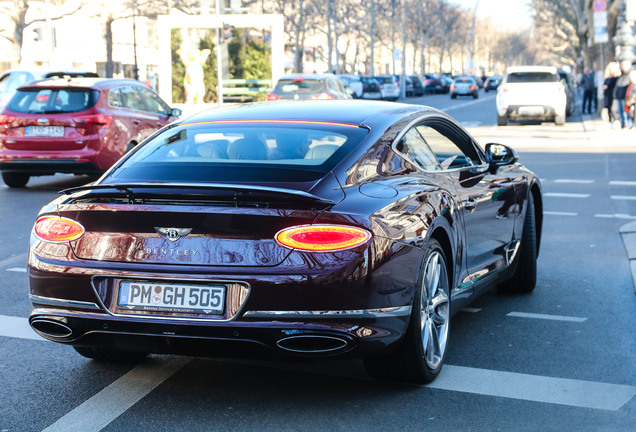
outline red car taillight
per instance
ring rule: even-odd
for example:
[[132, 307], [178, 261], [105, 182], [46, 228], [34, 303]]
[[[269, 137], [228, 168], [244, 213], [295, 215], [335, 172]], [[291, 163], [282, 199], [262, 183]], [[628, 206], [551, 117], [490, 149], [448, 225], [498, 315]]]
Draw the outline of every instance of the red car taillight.
[[12, 123], [16, 121], [16, 117], [15, 116], [5, 115], [0, 115], [0, 125], [7, 126]]
[[266, 100], [269, 101], [275, 101], [279, 100], [279, 96], [275, 94], [270, 94], [272, 93], [268, 94], [267, 93]]
[[276, 241], [282, 246], [294, 249], [313, 252], [330, 252], [348, 249], [361, 245], [368, 241], [371, 237], [370, 233], [363, 229], [349, 226], [335, 225], [303, 225], [280, 230], [275, 237]]
[[473, 91], [475, 90], [475, 86], [474, 85], [470, 87], [470, 90]]
[[312, 97], [312, 99], [319, 99], [323, 100], [332, 99], [335, 97], [333, 95], [325, 92], [323, 92], [315, 96], [314, 94]]
[[102, 128], [107, 128], [111, 126], [112, 120], [112, 116], [101, 114], [90, 114], [86, 115], [76, 116], [72, 117], [72, 119], [76, 124], [79, 129], [83, 129], [85, 135], [90, 135], [98, 132], [98, 130]]
[[34, 230], [37, 237], [44, 241], [51, 242], [65, 242], [79, 239], [84, 233], [84, 227], [77, 222], [70, 219], [53, 216], [45, 216], [37, 219], [35, 223]]

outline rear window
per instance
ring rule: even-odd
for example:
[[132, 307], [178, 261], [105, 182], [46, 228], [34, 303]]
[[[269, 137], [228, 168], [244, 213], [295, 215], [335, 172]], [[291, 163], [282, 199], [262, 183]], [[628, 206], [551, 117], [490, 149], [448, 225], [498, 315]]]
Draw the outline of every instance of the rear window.
[[278, 82], [275, 90], [284, 93], [314, 93], [323, 91], [325, 85], [324, 81], [320, 80], [312, 79], [283, 79]]
[[41, 114], [66, 113], [82, 111], [93, 107], [96, 103], [98, 98], [99, 92], [95, 90], [87, 89], [71, 89], [42, 88], [38, 89], [26, 89], [17, 91], [7, 105], [7, 109], [18, 113]]
[[475, 80], [473, 78], [469, 77], [459, 77], [454, 80], [455, 83], [463, 83], [474, 84], [475, 82]]
[[395, 83], [395, 81], [393, 77], [378, 77], [377, 80], [384, 84], [391, 84]]
[[301, 122], [282, 123], [272, 122], [247, 122], [232, 122], [185, 124], [163, 131], [137, 150], [112, 173], [111, 177], [120, 181], [220, 182], [227, 181], [253, 182], [294, 181], [309, 181], [323, 177], [343, 158], [364, 139], [368, 131], [357, 126], [316, 124]]
[[539, 83], [554, 82], [558, 81], [556, 74], [553, 74], [549, 72], [516, 72], [508, 74], [506, 81], [508, 83]]

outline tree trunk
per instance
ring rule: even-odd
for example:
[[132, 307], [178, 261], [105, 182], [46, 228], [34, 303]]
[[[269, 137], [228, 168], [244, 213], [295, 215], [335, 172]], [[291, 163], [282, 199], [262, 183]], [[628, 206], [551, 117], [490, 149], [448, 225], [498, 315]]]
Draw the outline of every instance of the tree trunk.
[[332, 35], [332, 24], [333, 4], [333, 0], [328, 0], [327, 7], [327, 31], [328, 53], [328, 73], [332, 73], [334, 71], [332, 59], [333, 59], [333, 51], [334, 51]]
[[371, 49], [370, 56], [370, 70], [365, 71], [372, 76], [375, 75], [374, 64], [374, 43], [375, 19], [374, 0], [370, 0], [370, 51]]
[[112, 78], [114, 74], [113, 49], [113, 38], [112, 25], [114, 20], [111, 14], [106, 18], [105, 42], [106, 40], [106, 57], [105, 72], [106, 78]]

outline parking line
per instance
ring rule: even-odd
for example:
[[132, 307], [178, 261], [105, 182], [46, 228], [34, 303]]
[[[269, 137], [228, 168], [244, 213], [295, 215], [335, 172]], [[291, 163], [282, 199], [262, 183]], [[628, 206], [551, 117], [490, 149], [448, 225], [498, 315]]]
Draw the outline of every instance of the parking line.
[[74, 409], [47, 428], [42, 432], [98, 432], [130, 408], [191, 361], [191, 357], [179, 357], [177, 358], [152, 358], [145, 361], [98, 393]]
[[546, 197], [552, 197], [571, 198], [589, 198], [591, 194], [586, 194], [566, 193], [544, 193], [543, 196]]
[[512, 317], [516, 317], [536, 319], [551, 320], [561, 321], [580, 322], [584, 322], [589, 318], [582, 317], [578, 317], [555, 315], [541, 314], [518, 312], [511, 312], [506, 315]]
[[15, 272], [26, 273], [27, 271], [27, 269], [25, 268], [10, 268], [5, 270], [11, 272]]
[[567, 212], [560, 212], [544, 211], [543, 214], [546, 215], [566, 216], [577, 216], [578, 214], [579, 213]]
[[461, 366], [445, 365], [440, 375], [433, 383], [426, 385], [430, 388], [464, 392], [476, 394], [579, 407], [614, 411], [618, 410], [636, 395], [636, 387], [632, 386], [612, 384], [524, 374], [473, 368]]
[[636, 216], [633, 216], [625, 214], [597, 214], [593, 217], [600, 218], [625, 219], [632, 220], [636, 220]]
[[555, 183], [559, 183], [578, 184], [590, 184], [594, 183], [594, 180], [574, 179], [557, 179], [556, 178]]
[[616, 186], [636, 186], [636, 181], [611, 181], [610, 180], [609, 185]]
[[28, 323], [28, 319], [26, 318], [9, 316], [0, 315], [0, 336], [43, 341], [45, 340], [33, 331]]
[[612, 194], [611, 199], [616, 200], [636, 200], [636, 196], [631, 196], [617, 195], [613, 195]]

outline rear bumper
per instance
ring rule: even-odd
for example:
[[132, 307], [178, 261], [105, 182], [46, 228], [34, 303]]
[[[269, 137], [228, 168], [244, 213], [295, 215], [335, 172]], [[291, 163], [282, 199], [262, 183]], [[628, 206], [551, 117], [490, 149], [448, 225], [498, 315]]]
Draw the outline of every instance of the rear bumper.
[[96, 165], [89, 161], [72, 159], [33, 159], [19, 158], [21, 159], [6, 160], [0, 161], [0, 171], [25, 173], [31, 175], [51, 175], [57, 173], [86, 174], [90, 174], [94, 175], [104, 173]]
[[[557, 114], [555, 107], [550, 105], [533, 105], [529, 106], [523, 105], [513, 105], [508, 107], [505, 113], [506, 117], [512, 120], [547, 120], [545, 121], [553, 120]], [[540, 108], [543, 112], [538, 112]]]

